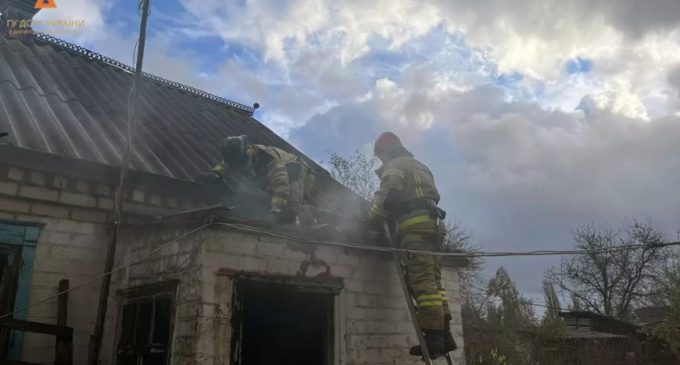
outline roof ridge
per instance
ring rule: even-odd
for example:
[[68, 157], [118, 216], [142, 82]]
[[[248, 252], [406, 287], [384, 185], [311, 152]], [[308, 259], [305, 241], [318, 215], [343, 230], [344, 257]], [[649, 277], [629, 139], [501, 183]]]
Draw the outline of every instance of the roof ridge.
[[[34, 32], [34, 38], [50, 45], [64, 49], [68, 51], [92, 60], [99, 61], [127, 72], [135, 74], [134, 68], [121, 62], [96, 52], [44, 33], [38, 32]], [[221, 103], [246, 112], [252, 115], [254, 112], [254, 108], [210, 93], [178, 82], [166, 79], [147, 72], [142, 72], [143, 77], [152, 81], [183, 91]]]

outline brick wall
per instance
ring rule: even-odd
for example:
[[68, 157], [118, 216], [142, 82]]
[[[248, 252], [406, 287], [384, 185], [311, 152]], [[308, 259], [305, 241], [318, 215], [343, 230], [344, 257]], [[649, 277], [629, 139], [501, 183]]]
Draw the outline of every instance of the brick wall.
[[[115, 285], [118, 289], [167, 280], [172, 278], [180, 280], [174, 331], [173, 364], [229, 364], [231, 333], [231, 304], [233, 279], [226, 273], [240, 271], [280, 275], [313, 277], [322, 272], [343, 280], [344, 287], [335, 299], [335, 364], [415, 364], [422, 363], [408, 355], [408, 349], [417, 342], [390, 255], [328, 246], [312, 246], [250, 234], [231, 232], [214, 227], [163, 248], [144, 264], [133, 266], [117, 275]], [[158, 232], [144, 234], [134, 233], [131, 241], [121, 247], [117, 258], [121, 264], [148, 253], [163, 242], [179, 235], [179, 231]], [[454, 317], [453, 331], [460, 349], [454, 353], [458, 365], [462, 363], [462, 328], [460, 324], [460, 304], [458, 291], [457, 268], [447, 268], [443, 275]], [[107, 355], [105, 364], [113, 363], [114, 335], [118, 319], [112, 310], [107, 322]], [[112, 306], [121, 308], [121, 298], [112, 298]]]
[[[68, 278], [72, 287], [103, 274], [106, 248], [110, 239], [106, 223], [112, 216], [114, 186], [110, 184], [28, 169], [16, 166], [0, 165], [0, 219], [44, 223], [36, 249], [29, 303], [33, 304], [56, 294], [59, 281]], [[69, 296], [68, 325], [74, 328], [74, 364], [86, 364], [89, 337], [94, 328], [100, 281], [72, 291]], [[143, 190], [132, 189], [126, 193], [125, 211], [129, 213], [159, 215], [179, 209], [195, 208], [199, 203], [190, 200]], [[54, 359], [54, 336], [25, 333], [22, 360], [39, 363], [51, 363]], [[26, 320], [56, 324], [57, 300], [53, 299], [29, 309]]]
[[[125, 266], [125, 269], [117, 271], [112, 277], [111, 293], [109, 297], [109, 309], [107, 313], [101, 357], [101, 364], [115, 364], [121, 308], [129, 299], [119, 294], [121, 289], [157, 284], [177, 280], [181, 281], [176, 290], [174, 326], [172, 347], [173, 363], [177, 364], [204, 363], [196, 360], [198, 343], [196, 340], [204, 330], [203, 315], [203, 288], [206, 284], [201, 267], [199, 246], [206, 240], [207, 231], [198, 232], [181, 240], [168, 244], [168, 242], [186, 233], [186, 231], [179, 229], [156, 230], [132, 229], [123, 231], [116, 255], [115, 266]], [[131, 263], [142, 260], [138, 264], [130, 265]]]
[[[113, 197], [115, 188], [114, 184], [91, 181], [80, 178], [68, 177], [64, 175], [27, 170], [19, 167], [11, 166], [0, 166], [0, 206], [4, 212], [29, 213], [33, 215], [100, 223], [110, 221], [113, 215]], [[141, 190], [133, 187], [124, 192], [125, 201], [124, 206], [125, 212], [132, 214], [152, 216], [158, 216], [182, 209], [192, 209], [205, 204], [190, 198], [182, 199], [176, 196], [158, 194], [151, 190]]]

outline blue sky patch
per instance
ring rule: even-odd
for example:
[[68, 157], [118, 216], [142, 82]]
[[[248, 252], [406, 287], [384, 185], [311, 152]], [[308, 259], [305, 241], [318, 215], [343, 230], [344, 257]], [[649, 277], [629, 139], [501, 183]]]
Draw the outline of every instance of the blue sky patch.
[[521, 81], [524, 77], [521, 73], [517, 72], [513, 72], [509, 73], [502, 73], [493, 75], [492, 77], [495, 84], [504, 87], [508, 86], [512, 86]]
[[565, 66], [565, 70], [567, 74], [586, 73], [590, 71], [594, 68], [594, 63], [592, 60], [585, 58], [578, 57], [567, 61]]

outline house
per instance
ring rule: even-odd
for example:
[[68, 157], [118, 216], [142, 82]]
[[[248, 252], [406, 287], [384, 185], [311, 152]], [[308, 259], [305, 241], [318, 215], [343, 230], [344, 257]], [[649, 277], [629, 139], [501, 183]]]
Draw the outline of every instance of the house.
[[644, 328], [653, 327], [668, 321], [671, 313], [671, 308], [664, 306], [648, 306], [635, 310], [635, 314], [638, 319], [640, 326]]
[[636, 364], [640, 354], [639, 327], [633, 324], [607, 316], [587, 311], [571, 311], [559, 313], [564, 321], [564, 332], [561, 336], [560, 347], [562, 351], [560, 357], [564, 364], [600, 364], [604, 365], [611, 364]]
[[[269, 144], [303, 155], [253, 117], [253, 108], [150, 74], [144, 75], [129, 178], [124, 190], [124, 216], [115, 251], [110, 289], [104, 292], [106, 308], [101, 342], [94, 338], [107, 250], [112, 241], [113, 200], [125, 138], [127, 99], [133, 79], [131, 67], [48, 35], [26, 32], [14, 37], [3, 20], [0, 37], [0, 131], [9, 132], [0, 145], [0, 318], [0, 362], [86, 364], [100, 342], [99, 364], [223, 364], [416, 364], [418, 360], [408, 355], [408, 348], [417, 342], [390, 254], [356, 246], [355, 242], [381, 245], [380, 237], [338, 229], [366, 211], [365, 202], [333, 180], [321, 167], [307, 158], [316, 171], [317, 184], [312, 196], [320, 227], [274, 226], [263, 221], [261, 197], [255, 192], [238, 192], [233, 188], [192, 183], [193, 177], [218, 162], [220, 141], [227, 135], [249, 134], [257, 143]], [[460, 349], [453, 354], [457, 364], [464, 363], [458, 273], [463, 262], [445, 259], [443, 277], [454, 315], [453, 332]], [[35, 12], [33, 0], [0, 0], [3, 19], [31, 19]]]

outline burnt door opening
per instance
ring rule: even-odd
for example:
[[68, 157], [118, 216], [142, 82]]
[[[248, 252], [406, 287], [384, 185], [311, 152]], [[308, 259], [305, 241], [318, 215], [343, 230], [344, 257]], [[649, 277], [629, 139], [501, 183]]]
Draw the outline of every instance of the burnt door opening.
[[234, 331], [235, 335], [232, 344], [232, 364], [239, 365], [324, 365], [332, 363], [333, 351], [333, 305], [334, 295], [327, 290], [312, 289], [291, 285], [241, 279], [237, 281], [235, 297], [237, 301]]

